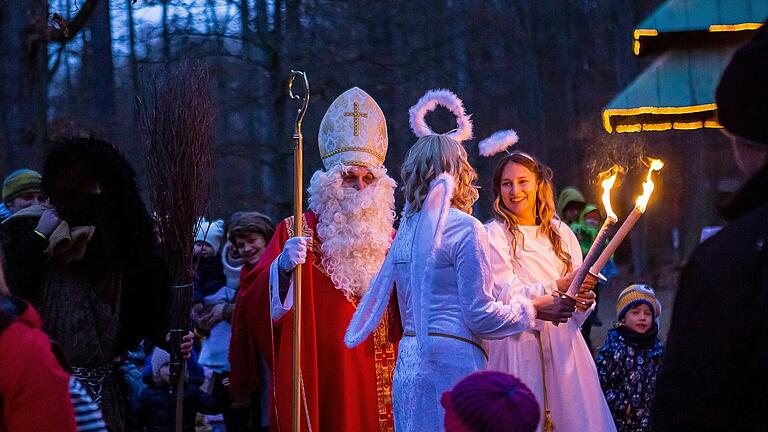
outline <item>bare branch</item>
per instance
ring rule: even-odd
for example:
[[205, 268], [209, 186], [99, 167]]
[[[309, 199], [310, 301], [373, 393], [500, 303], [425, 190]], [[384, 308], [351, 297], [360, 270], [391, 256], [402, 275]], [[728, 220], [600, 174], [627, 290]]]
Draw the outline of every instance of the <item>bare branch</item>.
[[100, 0], [87, 0], [80, 8], [74, 18], [68, 22], [59, 16], [57, 20], [56, 18], [59, 14], [54, 14], [54, 20], [59, 24], [59, 28], [52, 27], [48, 26], [48, 40], [59, 42], [63, 44], [71, 40], [80, 32], [87, 22], [98, 3]]

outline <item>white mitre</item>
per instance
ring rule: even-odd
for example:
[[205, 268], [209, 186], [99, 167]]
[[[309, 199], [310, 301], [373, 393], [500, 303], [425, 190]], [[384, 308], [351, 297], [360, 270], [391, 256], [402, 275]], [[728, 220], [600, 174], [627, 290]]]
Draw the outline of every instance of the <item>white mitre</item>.
[[373, 98], [360, 88], [354, 87], [341, 94], [331, 105], [321, 121], [318, 137], [321, 157], [326, 171], [339, 164], [379, 168], [383, 166], [388, 146], [387, 128], [385, 116], [379, 106]]

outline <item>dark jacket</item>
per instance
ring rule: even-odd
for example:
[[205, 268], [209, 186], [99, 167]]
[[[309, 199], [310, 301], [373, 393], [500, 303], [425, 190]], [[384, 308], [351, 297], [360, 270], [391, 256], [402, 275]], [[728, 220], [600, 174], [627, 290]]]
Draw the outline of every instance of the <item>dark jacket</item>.
[[[147, 388], [142, 392], [139, 402], [139, 406], [134, 412], [134, 417], [140, 426], [140, 430], [147, 432], [166, 432], [174, 430], [175, 418], [175, 397], [168, 384], [158, 385], [150, 379], [147, 383]], [[196, 413], [209, 414], [220, 414], [229, 406], [230, 402], [226, 389], [219, 387], [211, 394], [206, 393], [201, 390], [199, 385], [188, 380], [185, 386], [183, 425], [182, 430], [186, 432], [195, 432]]]
[[663, 365], [658, 378], [653, 417], [654, 431], [767, 431], [768, 425], [768, 165], [743, 187], [723, 213], [729, 223], [718, 233], [697, 248], [682, 272]]
[[650, 412], [655, 390], [657, 373], [661, 365], [663, 347], [657, 336], [659, 328], [655, 325], [647, 334], [639, 334], [623, 326], [609, 331], [607, 337], [596, 358], [597, 371], [606, 400], [619, 432], [631, 432], [650, 431]]
[[206, 296], [216, 293], [222, 287], [226, 285], [226, 279], [223, 272], [223, 267], [221, 259], [221, 255], [217, 255], [210, 257], [204, 257], [199, 260], [193, 282], [193, 303], [203, 303]]

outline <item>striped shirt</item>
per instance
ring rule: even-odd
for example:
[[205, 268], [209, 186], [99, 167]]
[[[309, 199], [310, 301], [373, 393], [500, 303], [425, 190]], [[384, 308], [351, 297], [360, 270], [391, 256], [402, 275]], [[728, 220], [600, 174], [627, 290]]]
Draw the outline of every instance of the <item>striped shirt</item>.
[[103, 419], [102, 414], [98, 406], [93, 402], [92, 398], [75, 377], [71, 377], [69, 386], [71, 402], [74, 408], [76, 424], [78, 432], [107, 432], [106, 424]]

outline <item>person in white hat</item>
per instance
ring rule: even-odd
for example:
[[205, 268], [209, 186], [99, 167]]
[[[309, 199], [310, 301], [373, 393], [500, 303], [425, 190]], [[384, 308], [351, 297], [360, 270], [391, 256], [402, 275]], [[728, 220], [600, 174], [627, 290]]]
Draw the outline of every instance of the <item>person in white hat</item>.
[[[236, 399], [250, 397], [259, 390], [260, 372], [253, 367], [261, 355], [274, 374], [270, 419], [282, 430], [290, 430], [291, 412], [293, 317], [291, 273], [298, 264], [304, 264], [302, 284], [302, 408], [302, 430], [342, 432], [392, 430], [391, 386], [397, 346], [389, 341], [387, 323], [378, 326], [375, 336], [354, 349], [345, 348], [343, 341], [344, 332], [360, 299], [383, 262], [393, 237], [395, 181], [387, 175], [384, 163], [388, 144], [385, 117], [376, 102], [364, 91], [355, 87], [345, 92], [334, 101], [322, 119], [319, 134], [320, 155], [325, 169], [313, 174], [309, 188], [309, 209], [304, 215], [304, 229], [300, 236], [294, 237], [294, 218], [283, 219], [255, 268], [244, 268], [239, 296], [234, 314], [231, 354], [233, 392]], [[272, 319], [272, 336], [268, 316]]]

